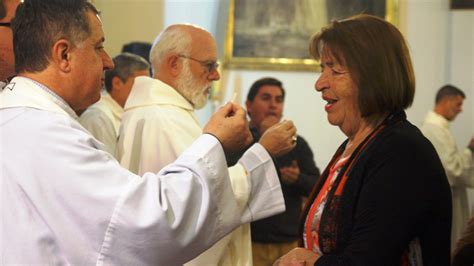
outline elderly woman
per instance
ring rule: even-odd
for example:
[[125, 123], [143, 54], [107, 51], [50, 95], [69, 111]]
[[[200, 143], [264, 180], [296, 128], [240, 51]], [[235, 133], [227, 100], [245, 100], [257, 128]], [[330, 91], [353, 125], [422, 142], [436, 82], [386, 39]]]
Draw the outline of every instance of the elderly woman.
[[360, 15], [345, 20], [333, 22], [312, 37], [310, 48], [311, 55], [321, 62], [322, 73], [315, 85], [316, 90], [321, 93], [330, 124], [338, 126], [348, 139], [340, 146], [314, 188], [306, 206], [301, 225], [301, 243], [304, 248], [295, 249], [279, 259], [274, 265], [450, 265], [451, 196], [449, 186], [441, 163], [434, 148], [415, 126], [408, 122], [404, 111], [413, 101], [415, 89], [415, 78], [407, 46], [401, 33], [391, 24], [374, 16]]

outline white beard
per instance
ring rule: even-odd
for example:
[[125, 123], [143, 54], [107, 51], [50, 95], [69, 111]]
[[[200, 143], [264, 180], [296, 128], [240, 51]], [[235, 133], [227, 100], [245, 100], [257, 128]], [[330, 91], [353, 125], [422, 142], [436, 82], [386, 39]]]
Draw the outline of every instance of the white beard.
[[177, 84], [177, 91], [181, 93], [194, 107], [196, 109], [200, 109], [206, 105], [208, 98], [205, 92], [209, 89], [210, 85], [206, 85], [205, 87], [198, 88], [200, 87], [197, 85], [189, 66], [189, 63], [185, 61], [183, 64], [183, 69], [179, 77], [176, 82]]

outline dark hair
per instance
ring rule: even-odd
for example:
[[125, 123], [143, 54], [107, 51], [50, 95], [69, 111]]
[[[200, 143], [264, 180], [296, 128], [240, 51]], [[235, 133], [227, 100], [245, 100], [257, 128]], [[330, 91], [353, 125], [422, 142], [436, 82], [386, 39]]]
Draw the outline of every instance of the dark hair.
[[314, 35], [311, 39], [309, 49], [311, 54], [315, 59], [320, 60], [323, 53], [330, 53], [341, 65], [345, 65], [348, 69], [359, 90], [358, 102], [362, 117], [372, 120], [381, 117], [384, 113], [405, 109], [412, 104], [415, 91], [415, 78], [409, 51], [403, 36], [396, 27], [380, 18], [369, 15], [358, 15], [347, 19], [333, 22]]
[[453, 96], [460, 96], [463, 98], [465, 98], [466, 97], [463, 91], [453, 85], [447, 84], [440, 88], [437, 93], [435, 98], [435, 102], [436, 104], [446, 97]]
[[107, 91], [110, 92], [112, 89], [112, 81], [113, 77], [119, 77], [124, 83], [130, 77], [137, 71], [144, 70], [149, 70], [150, 66], [146, 60], [140, 56], [134, 54], [128, 53], [123, 53], [113, 58], [114, 65], [115, 65], [114, 69], [105, 71], [105, 86]]
[[18, 6], [15, 17], [12, 21], [13, 36], [15, 60], [15, 69], [17, 73], [24, 71], [31, 72], [36, 72], [44, 70], [48, 65], [51, 55], [51, 48], [55, 42], [61, 39], [66, 39], [75, 44], [79, 43], [89, 37], [91, 33], [90, 25], [88, 21], [87, 12], [91, 11], [98, 15], [97, 9], [90, 3], [85, 0], [26, 0]]
[[266, 85], [275, 86], [279, 87], [281, 90], [283, 98], [284, 100], [285, 94], [285, 90], [284, 90], [282, 82], [274, 78], [269, 77], [265, 77], [258, 80], [254, 82], [250, 88], [248, 93], [247, 96], [247, 100], [251, 102], [253, 101], [258, 92], [261, 87]]
[[151, 43], [143, 42], [132, 42], [122, 46], [122, 53], [126, 53], [124, 52], [135, 54], [140, 56], [147, 60], [147, 62], [151, 62], [149, 61], [149, 57], [151, 48]]

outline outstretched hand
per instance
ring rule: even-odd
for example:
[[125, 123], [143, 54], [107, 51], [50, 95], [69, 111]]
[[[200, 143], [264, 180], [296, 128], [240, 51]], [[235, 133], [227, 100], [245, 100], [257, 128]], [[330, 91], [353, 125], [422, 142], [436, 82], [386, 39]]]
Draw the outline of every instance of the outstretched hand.
[[287, 120], [276, 124], [267, 129], [260, 139], [259, 143], [268, 151], [270, 155], [274, 157], [278, 157], [287, 153], [295, 147], [296, 143], [293, 138], [296, 134], [296, 129], [292, 121]]
[[[207, 133], [216, 137], [222, 144], [229, 165], [235, 164], [235, 162], [240, 158], [235, 158], [238, 155], [243, 153], [241, 152], [253, 142], [253, 138], [250, 132], [245, 110], [240, 105], [230, 102], [217, 110], [212, 116], [209, 121], [205, 126], [202, 133]], [[229, 158], [234, 158], [231, 163], [229, 162]]]

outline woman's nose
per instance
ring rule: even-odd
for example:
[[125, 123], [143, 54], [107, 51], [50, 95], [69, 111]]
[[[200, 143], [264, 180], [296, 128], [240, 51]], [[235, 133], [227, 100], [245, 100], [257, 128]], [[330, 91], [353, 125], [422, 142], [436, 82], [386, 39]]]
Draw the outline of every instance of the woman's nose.
[[319, 77], [316, 81], [315, 83], [315, 87], [316, 91], [321, 91], [325, 88], [326, 88], [328, 83], [327, 80], [326, 75], [322, 72]]

